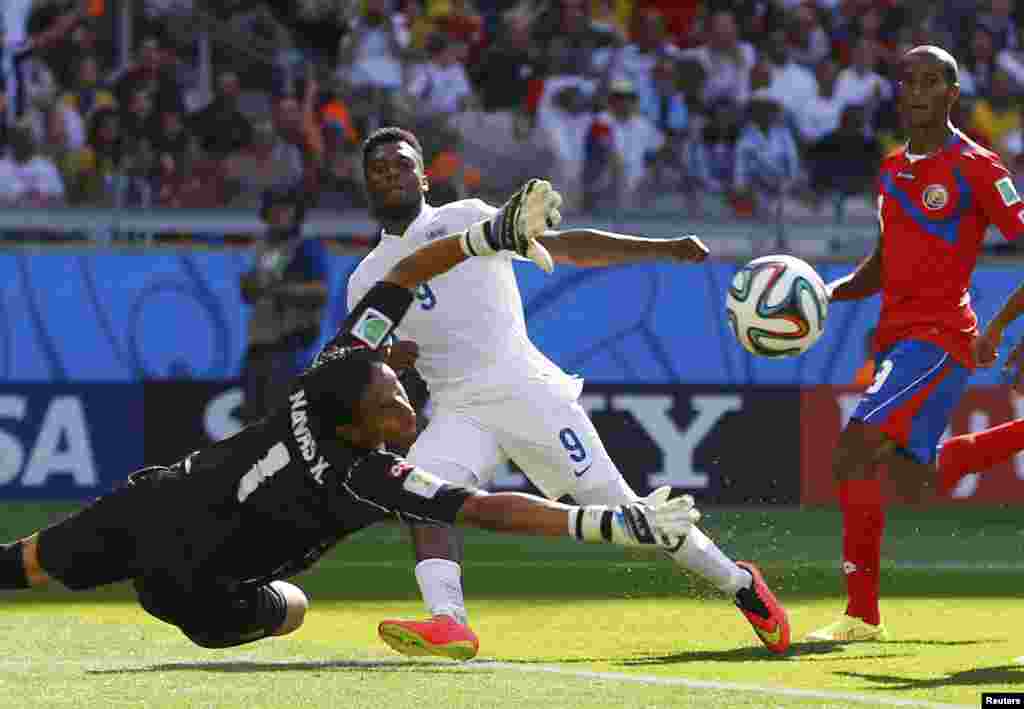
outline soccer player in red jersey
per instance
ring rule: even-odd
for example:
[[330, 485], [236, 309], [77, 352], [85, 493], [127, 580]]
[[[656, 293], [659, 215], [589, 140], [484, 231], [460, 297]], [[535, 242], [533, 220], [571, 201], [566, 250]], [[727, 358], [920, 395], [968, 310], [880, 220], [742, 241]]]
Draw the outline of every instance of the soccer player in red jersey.
[[811, 633], [809, 639], [837, 641], [884, 640], [888, 636], [880, 618], [878, 602], [880, 553], [886, 515], [878, 476], [883, 465], [889, 479], [917, 496], [936, 485], [936, 445], [976, 363], [974, 344], [978, 336], [977, 317], [971, 307], [968, 286], [987, 227], [994, 224], [1008, 240], [1024, 232], [1024, 207], [1009, 173], [996, 154], [973, 142], [951, 124], [949, 114], [959, 95], [957, 62], [947, 51], [934, 46], [918, 46], [903, 55], [899, 85], [899, 108], [910, 142], [883, 159], [878, 182], [879, 240], [873, 254], [851, 274], [828, 285], [832, 301], [863, 299], [881, 292], [882, 308], [875, 337], [876, 375], [840, 437], [833, 460], [843, 521], [843, 568], [849, 600], [845, 613], [838, 621]]

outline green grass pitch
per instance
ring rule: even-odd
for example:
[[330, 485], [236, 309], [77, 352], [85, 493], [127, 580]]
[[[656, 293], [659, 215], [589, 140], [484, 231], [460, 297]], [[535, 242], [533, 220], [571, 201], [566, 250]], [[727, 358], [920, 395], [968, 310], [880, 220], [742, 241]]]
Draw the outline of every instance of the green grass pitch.
[[[1024, 691], [1024, 595], [1024, 521], [1015, 509], [951, 507], [928, 511], [897, 507], [890, 512], [883, 583], [883, 617], [893, 636], [892, 642], [848, 645], [803, 642], [802, 635], [835, 618], [842, 609], [838, 556], [839, 516], [835, 510], [797, 509], [706, 510], [705, 528], [732, 556], [756, 560], [790, 612], [795, 643], [787, 658], [769, 655], [728, 600], [658, 558], [598, 545], [473, 533], [467, 539], [466, 587], [472, 621], [482, 640], [480, 659], [466, 664], [403, 660], [376, 639], [376, 623], [385, 616], [422, 616], [406, 536], [398, 526], [382, 526], [354, 536], [298, 581], [313, 601], [305, 626], [294, 635], [227, 650], [203, 650], [135, 606], [125, 585], [80, 595], [58, 590], [0, 595], [0, 707], [336, 707], [378, 709], [557, 707], [577, 708], [734, 707], [979, 706], [982, 691]], [[0, 505], [0, 539], [13, 539], [68, 511], [73, 505]]]

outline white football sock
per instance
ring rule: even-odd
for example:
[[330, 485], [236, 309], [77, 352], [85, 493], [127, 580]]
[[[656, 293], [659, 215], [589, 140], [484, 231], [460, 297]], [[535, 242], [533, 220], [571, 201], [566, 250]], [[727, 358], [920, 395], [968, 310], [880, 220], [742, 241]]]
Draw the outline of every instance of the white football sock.
[[419, 562], [415, 568], [415, 575], [424, 601], [431, 615], [450, 615], [463, 625], [468, 625], [468, 615], [466, 610], [461, 582], [461, 568], [459, 564], [450, 560], [438, 558], [431, 558]]
[[692, 527], [681, 547], [670, 554], [674, 561], [682, 567], [697, 574], [711, 583], [724, 593], [732, 596], [742, 588], [750, 587], [752, 576], [728, 557], [697, 527]]

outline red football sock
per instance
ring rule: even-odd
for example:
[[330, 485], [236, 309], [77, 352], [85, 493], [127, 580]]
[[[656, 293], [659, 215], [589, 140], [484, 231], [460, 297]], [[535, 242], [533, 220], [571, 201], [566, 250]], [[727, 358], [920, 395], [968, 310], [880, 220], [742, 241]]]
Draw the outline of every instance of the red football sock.
[[880, 617], [878, 600], [879, 590], [881, 542], [884, 530], [885, 520], [880, 480], [850, 480], [840, 483], [839, 497], [843, 518], [843, 565], [848, 595], [847, 615], [859, 618], [875, 626], [880, 623]]
[[972, 472], [981, 473], [1009, 459], [1015, 454], [1024, 449], [1024, 418], [996, 426], [976, 433], [966, 434], [948, 439], [940, 449], [938, 460], [939, 484], [940, 492], [948, 494], [965, 474]]

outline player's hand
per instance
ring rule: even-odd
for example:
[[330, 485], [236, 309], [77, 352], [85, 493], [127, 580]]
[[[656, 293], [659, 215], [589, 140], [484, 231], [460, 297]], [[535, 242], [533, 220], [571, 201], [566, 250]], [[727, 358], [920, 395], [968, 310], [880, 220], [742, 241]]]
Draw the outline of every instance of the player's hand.
[[1002, 332], [998, 330], [991, 330], [987, 329], [973, 342], [974, 355], [977, 366], [986, 368], [992, 366], [996, 361], [998, 357], [998, 349], [1001, 343], [1002, 337]]
[[418, 356], [418, 345], [414, 341], [408, 340], [399, 340], [391, 344], [389, 351], [385, 356], [385, 361], [394, 371], [399, 372], [414, 367]]
[[1003, 366], [1003, 375], [1009, 382], [1013, 390], [1019, 394], [1024, 394], [1024, 338], [1012, 349]]
[[548, 229], [557, 226], [561, 221], [560, 206], [563, 199], [546, 180], [531, 179], [505, 203], [495, 216], [488, 220], [472, 225], [462, 237], [461, 242], [464, 252], [470, 255], [488, 255], [503, 251], [512, 251], [533, 261], [546, 272], [550, 273], [555, 265], [548, 251], [537, 240]]
[[650, 495], [637, 502], [616, 508], [616, 522], [621, 518], [626, 543], [630, 545], [658, 545], [671, 548], [677, 546], [679, 540], [687, 535], [692, 527], [700, 518], [700, 513], [694, 506], [694, 499], [689, 495], [682, 495], [672, 499], [668, 499], [671, 489], [666, 486], [656, 490]]
[[702, 262], [706, 260], [710, 252], [707, 246], [695, 235], [689, 235], [679, 239], [675, 239], [670, 242], [670, 246], [672, 255], [675, 260], [687, 262], [698, 263]]

